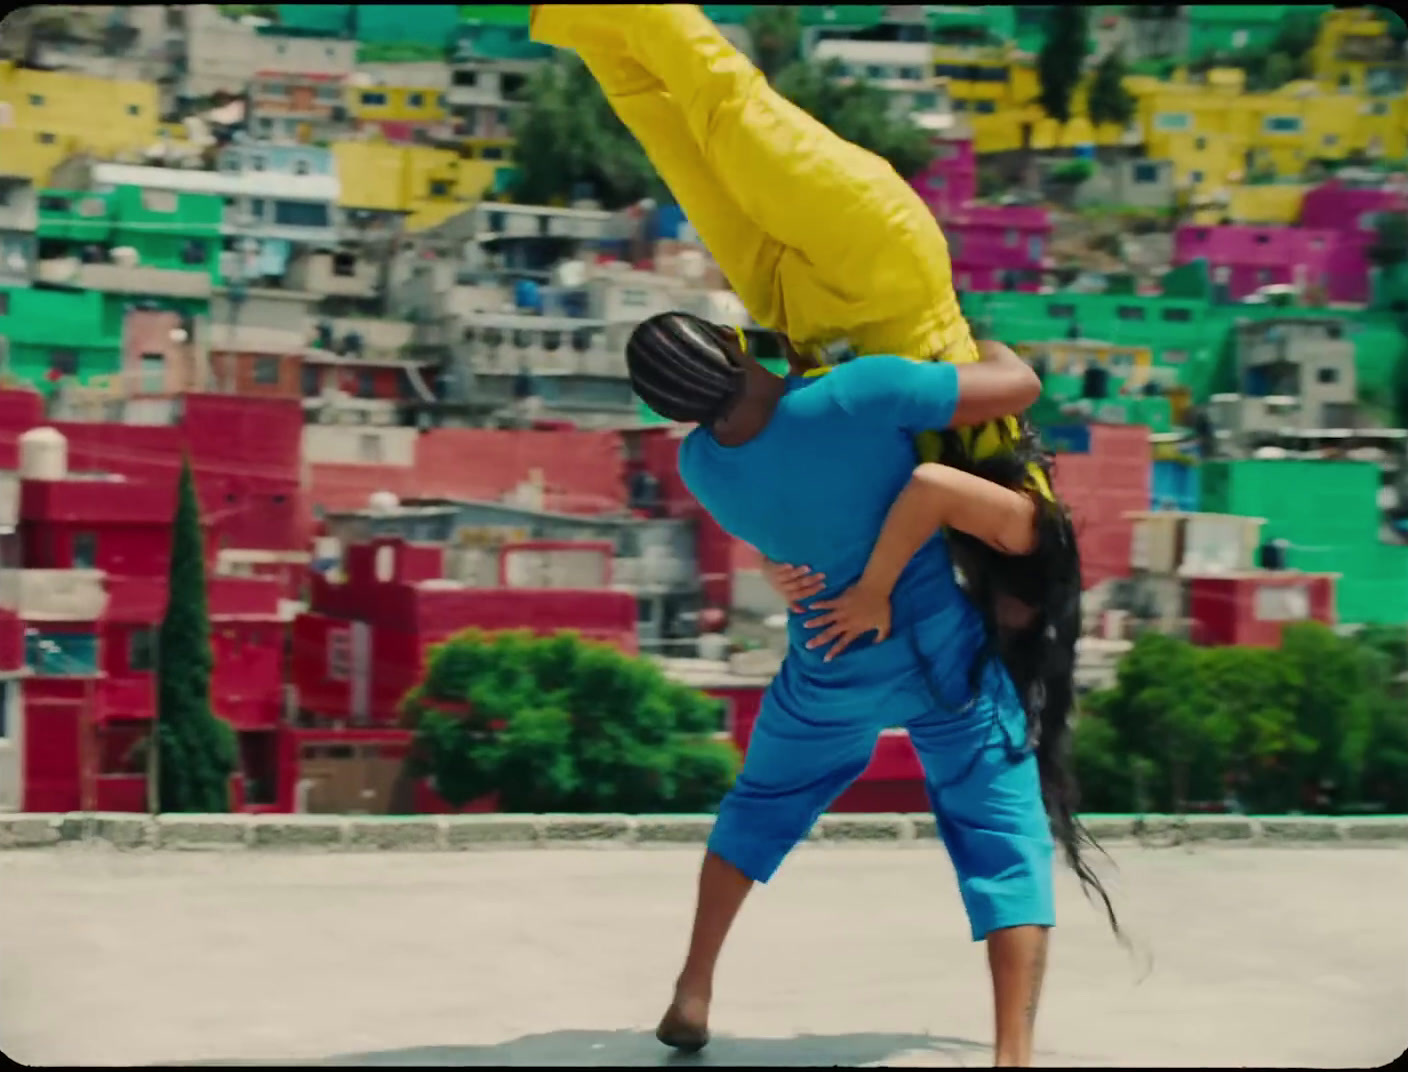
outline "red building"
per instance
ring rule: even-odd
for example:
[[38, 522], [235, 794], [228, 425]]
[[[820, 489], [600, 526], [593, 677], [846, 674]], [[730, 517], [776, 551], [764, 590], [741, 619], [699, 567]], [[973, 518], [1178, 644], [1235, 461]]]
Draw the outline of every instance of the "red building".
[[131, 425], [101, 422], [49, 422], [44, 418], [42, 397], [30, 390], [0, 390], [0, 468], [16, 468], [19, 437], [34, 427], [51, 426], [67, 439], [69, 471], [120, 475], [140, 482], [175, 478], [185, 454], [191, 460], [204, 515], [221, 546], [273, 550], [306, 550], [310, 523], [301, 485], [302, 408], [297, 400], [250, 398], [241, 396], [191, 393], [178, 396], [178, 422], [168, 425]]
[[1077, 448], [1057, 453], [1055, 460], [1055, 489], [1072, 510], [1082, 561], [1082, 582], [1087, 589], [1109, 579], [1129, 575], [1134, 522], [1131, 513], [1145, 510], [1150, 500], [1152, 453], [1148, 427], [1127, 425], [1091, 425], [1063, 446]]
[[1285, 626], [1299, 622], [1314, 621], [1333, 626], [1336, 621], [1335, 582], [1338, 575], [1282, 571], [1253, 570], [1229, 575], [1187, 577], [1188, 614], [1193, 624], [1193, 637], [1197, 643], [1209, 646], [1234, 645], [1243, 646], [1278, 647]]
[[[22, 632], [28, 674], [23, 683], [21, 795], [25, 811], [146, 810], [145, 763], [155, 702], [155, 671], [160, 658], [158, 629], [165, 607], [176, 481], [158, 472], [144, 481], [67, 476], [61, 436], [28, 440], [20, 481], [17, 542], [20, 567], [6, 571], [0, 599]], [[214, 664], [212, 699], [214, 711], [237, 728], [242, 759], [241, 776], [255, 788], [254, 797], [273, 799], [275, 749], [272, 735], [283, 710], [283, 642], [278, 581], [211, 576], [208, 585]]]

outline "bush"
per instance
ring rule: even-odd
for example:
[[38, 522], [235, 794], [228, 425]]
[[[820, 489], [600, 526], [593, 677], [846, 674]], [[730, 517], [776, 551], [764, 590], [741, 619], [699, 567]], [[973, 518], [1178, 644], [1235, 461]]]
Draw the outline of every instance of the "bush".
[[425, 677], [403, 700], [403, 716], [416, 727], [415, 774], [433, 776], [438, 794], [455, 807], [494, 792], [504, 812], [702, 812], [715, 808], [737, 774], [740, 758], [732, 743], [713, 736], [720, 725], [720, 702], [668, 680], [653, 663], [567, 633], [541, 639], [525, 632], [481, 633], [471, 629], [432, 649]]
[[1320, 625], [1309, 623], [1287, 627], [1280, 649], [1230, 647], [1200, 648], [1160, 634], [1143, 634], [1120, 664], [1115, 687], [1090, 696], [1073, 735], [1073, 755], [1087, 811], [1183, 811], [1190, 803], [1222, 801], [1231, 791], [1245, 810], [1259, 814], [1311, 809], [1321, 788], [1328, 787], [1334, 804], [1368, 804], [1392, 811], [1408, 809], [1408, 705], [1401, 678], [1408, 663], [1408, 630], [1378, 629], [1347, 639]]

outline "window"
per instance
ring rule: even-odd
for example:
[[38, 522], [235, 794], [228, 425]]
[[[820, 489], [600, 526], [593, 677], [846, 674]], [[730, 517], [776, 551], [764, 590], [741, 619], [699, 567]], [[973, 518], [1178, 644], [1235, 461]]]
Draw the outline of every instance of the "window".
[[257, 172], [261, 172], [265, 170], [266, 166], [266, 159], [261, 155], [256, 154], [251, 157], [250, 162], [251, 169]]
[[71, 568], [80, 570], [96, 568], [97, 537], [95, 533], [83, 531], [74, 534], [71, 547]]
[[28, 94], [28, 101], [31, 107], [42, 107], [45, 103], [45, 98], [39, 94]]
[[141, 194], [141, 204], [144, 209], [151, 212], [167, 214], [176, 212], [179, 204], [179, 199], [176, 193], [168, 190], [150, 189], [142, 189]]
[[1196, 170], [1190, 171], [1190, 178], [1193, 184], [1201, 184], [1204, 180], [1204, 173], [1200, 170]]
[[424, 95], [418, 91], [408, 96], [408, 106], [414, 108], [419, 108], [424, 106]]
[[199, 240], [188, 240], [182, 245], [180, 257], [182, 263], [189, 266], [198, 266], [206, 264], [208, 260], [208, 251], [205, 244]]
[[321, 371], [316, 365], [304, 365], [301, 370], [301, 389], [303, 397], [317, 397], [321, 392]]
[[1310, 603], [1308, 589], [1304, 586], [1282, 586], [1264, 585], [1257, 588], [1254, 597], [1253, 615], [1258, 621], [1291, 621], [1302, 620], [1309, 617]]
[[451, 194], [451, 184], [445, 180], [432, 180], [429, 184], [429, 196], [437, 198], [449, 197]]
[[1358, 221], [1358, 229], [1364, 231], [1371, 231], [1376, 228], [1378, 219], [1378, 213], [1374, 212], [1362, 213]]
[[56, 349], [50, 351], [49, 365], [50, 373], [57, 376], [77, 376], [79, 371], [79, 355], [76, 350], [68, 349]]
[[1199, 136], [1195, 140], [1195, 151], [1204, 151], [1207, 146], [1207, 138]]
[[1263, 130], [1267, 133], [1275, 133], [1298, 134], [1302, 131], [1302, 119], [1297, 116], [1267, 116], [1263, 122]]
[[351, 651], [350, 630], [345, 628], [331, 629], [327, 634], [327, 678], [333, 681], [347, 681], [350, 676]]
[[1004, 231], [1003, 243], [1006, 248], [1015, 248], [1018, 244], [1018, 233], [1015, 229], [1009, 228]]
[[35, 135], [37, 143], [46, 145], [53, 144], [56, 140], [54, 134], [47, 132], [40, 132]]
[[132, 629], [128, 635], [128, 666], [130, 670], [142, 672], [153, 671], [157, 668], [157, 629], [150, 627]]
[[294, 162], [293, 170], [295, 175], [306, 175], [310, 174], [310, 166], [307, 160], [299, 159]]
[[1254, 236], [1254, 243], [1258, 245], [1266, 245], [1270, 240], [1270, 236], [1265, 233], [1259, 233]]
[[1075, 308], [1073, 305], [1061, 303], [1053, 303], [1048, 305], [1047, 310], [1048, 317], [1055, 319], [1073, 319], [1075, 316]]
[[327, 204], [304, 202], [278, 201], [274, 203], [274, 222], [279, 225], [301, 227], [327, 227], [329, 223], [329, 212]]
[[996, 110], [996, 102], [989, 100], [978, 100], [973, 102], [973, 109], [977, 114], [984, 115], [994, 114]]
[[477, 71], [473, 70], [456, 70], [452, 76], [452, 85], [460, 87], [474, 87], [477, 83]]
[[866, 77], [874, 82], [888, 78], [890, 74], [890, 68], [879, 65], [868, 65], [866, 68]]
[[379, 463], [383, 462], [382, 439], [374, 433], [361, 433], [358, 438], [358, 461], [365, 463]]
[[8, 315], [9, 311], [9, 300], [10, 296], [8, 291], [0, 291], [0, 316]]
[[98, 655], [98, 637], [91, 633], [29, 632], [26, 636], [26, 665], [35, 675], [54, 676], [92, 675], [97, 673]]
[[910, 81], [920, 81], [924, 77], [922, 68], [910, 66], [900, 67], [899, 74], [899, 78]]
[[1174, 307], [1170, 308], [1165, 308], [1162, 312], [1162, 317], [1163, 321], [1171, 323], [1179, 323], [1190, 322], [1192, 319], [1192, 313], [1190, 309], [1182, 307]]
[[1339, 140], [1338, 135], [1332, 134], [1327, 134], [1322, 137], [1322, 145], [1325, 147], [1333, 147], [1337, 145]]
[[135, 117], [140, 115], [140, 106], [133, 104], [129, 104], [126, 108], [127, 115]]
[[1249, 39], [1249, 32], [1243, 28], [1232, 32], [1231, 42], [1233, 49], [1241, 49], [1247, 46]]
[[1339, 370], [1334, 367], [1322, 367], [1317, 370], [1316, 377], [1318, 383], [1324, 385], [1335, 384], [1339, 382]]
[[356, 278], [356, 258], [355, 254], [344, 252], [337, 252], [332, 255], [332, 272], [334, 276], [344, 278]]
[[1184, 364], [1188, 361], [1189, 353], [1186, 349], [1165, 348], [1160, 355], [1163, 363], [1167, 365], [1179, 365]]
[[360, 102], [363, 107], [381, 107], [387, 105], [387, 98], [385, 93], [379, 92], [364, 91], [360, 95]]
[[1159, 169], [1156, 163], [1140, 162], [1134, 165], [1132, 176], [1134, 184], [1151, 184], [1157, 182], [1159, 177]]
[[623, 307], [636, 308], [649, 306], [649, 296], [647, 292], [636, 289], [623, 289], [620, 293], [620, 302]]
[[278, 356], [257, 356], [252, 363], [251, 378], [254, 384], [265, 386], [271, 386], [279, 384], [280, 362]]
[[357, 371], [357, 397], [367, 399], [378, 397], [374, 374], [369, 370], [363, 369]]
[[572, 332], [571, 341], [572, 348], [578, 352], [585, 352], [591, 348], [593, 344], [593, 337], [594, 333], [589, 329], [577, 329]]
[[1153, 125], [1156, 130], [1172, 132], [1189, 130], [1191, 124], [1190, 116], [1186, 113], [1155, 113]]
[[485, 146], [480, 153], [480, 158], [486, 160], [500, 160], [504, 158], [504, 151], [502, 147], [498, 146]]
[[146, 393], [160, 393], [165, 389], [166, 375], [166, 368], [165, 355], [159, 352], [146, 352], [141, 355], [140, 368], [142, 391]]
[[1042, 237], [1038, 236], [1030, 236], [1028, 239], [1028, 259], [1033, 262], [1040, 262], [1043, 256], [1044, 248], [1044, 242]]
[[1118, 319], [1125, 321], [1136, 321], [1143, 322], [1146, 318], [1146, 309], [1140, 306], [1130, 306], [1126, 305], [1117, 307], [1116, 314]]

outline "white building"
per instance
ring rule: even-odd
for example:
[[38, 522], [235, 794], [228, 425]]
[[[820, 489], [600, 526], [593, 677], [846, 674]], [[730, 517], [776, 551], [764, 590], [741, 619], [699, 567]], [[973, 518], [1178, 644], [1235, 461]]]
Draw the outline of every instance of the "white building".
[[860, 41], [844, 39], [828, 39], [817, 42], [812, 57], [822, 63], [833, 61], [840, 66], [840, 76], [846, 80], [863, 78], [890, 95], [893, 114], [910, 117], [920, 126], [935, 132], [950, 129], [955, 119], [946, 83], [933, 75], [933, 46], [925, 41]]

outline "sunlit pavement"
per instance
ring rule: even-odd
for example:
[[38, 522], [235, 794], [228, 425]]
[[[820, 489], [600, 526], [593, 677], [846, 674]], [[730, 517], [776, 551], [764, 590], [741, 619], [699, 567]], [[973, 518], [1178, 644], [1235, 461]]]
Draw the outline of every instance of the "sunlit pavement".
[[[277, 1063], [484, 1065], [659, 1065], [667, 1055], [651, 1036], [685, 941], [698, 854], [687, 850], [531, 850], [430, 854], [125, 853], [94, 846], [0, 853], [0, 1049], [26, 1064]], [[1135, 942], [1153, 952], [1151, 972], [1117, 944], [1069, 874], [1060, 874], [1059, 918], [1038, 1028], [1038, 1062], [1046, 1065], [1373, 1067], [1408, 1046], [1408, 849], [1214, 848], [1114, 850], [1113, 890]], [[951, 872], [940, 848], [845, 848], [804, 849], [747, 905], [724, 961], [715, 1006], [716, 1041], [696, 1062], [707, 1065], [989, 1065], [991, 1020], [983, 947], [970, 942]]]

